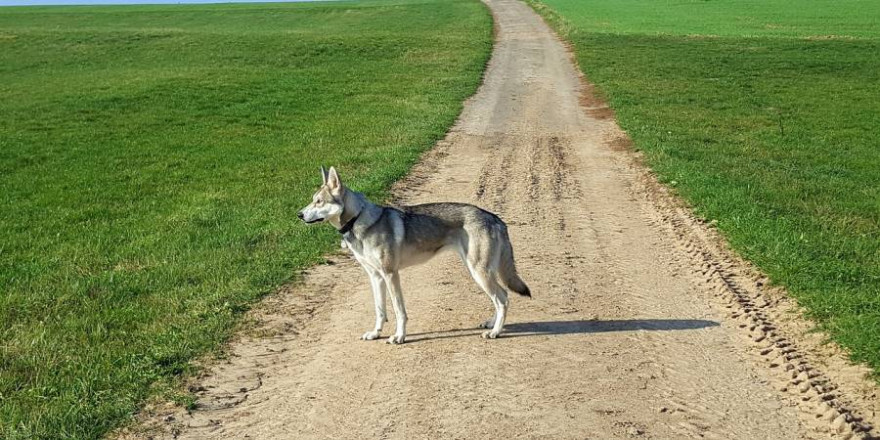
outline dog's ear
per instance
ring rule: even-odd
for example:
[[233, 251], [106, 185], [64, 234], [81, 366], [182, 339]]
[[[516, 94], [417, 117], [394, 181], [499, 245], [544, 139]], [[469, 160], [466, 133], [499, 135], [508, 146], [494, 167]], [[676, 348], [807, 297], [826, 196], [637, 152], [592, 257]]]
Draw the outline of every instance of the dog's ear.
[[322, 177], [322, 185], [325, 185], [327, 182], [328, 176], [327, 172], [323, 166], [321, 166], [320, 169]]
[[326, 184], [331, 191], [337, 192], [342, 189], [342, 184], [335, 167], [331, 166], [326, 180]]

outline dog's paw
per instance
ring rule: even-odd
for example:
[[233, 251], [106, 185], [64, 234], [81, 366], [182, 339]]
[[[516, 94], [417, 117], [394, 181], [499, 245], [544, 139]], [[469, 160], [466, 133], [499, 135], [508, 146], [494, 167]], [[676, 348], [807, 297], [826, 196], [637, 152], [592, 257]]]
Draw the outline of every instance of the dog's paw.
[[484, 339], [494, 339], [498, 337], [500, 332], [491, 331], [487, 331], [482, 333], [481, 337]]
[[390, 344], [403, 344], [405, 339], [405, 335], [393, 335], [388, 338], [387, 343]]
[[361, 337], [362, 340], [373, 340], [378, 339], [380, 335], [379, 331], [370, 331], [363, 334]]

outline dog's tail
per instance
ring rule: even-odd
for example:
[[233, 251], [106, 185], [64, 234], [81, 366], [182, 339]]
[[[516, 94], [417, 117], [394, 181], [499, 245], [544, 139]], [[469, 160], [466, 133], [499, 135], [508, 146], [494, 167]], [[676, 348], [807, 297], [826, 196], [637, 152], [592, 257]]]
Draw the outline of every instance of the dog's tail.
[[516, 269], [513, 250], [505, 227], [502, 234], [502, 247], [500, 255], [499, 268], [499, 280], [504, 287], [511, 291], [523, 296], [531, 297], [531, 293], [529, 288], [519, 276]]

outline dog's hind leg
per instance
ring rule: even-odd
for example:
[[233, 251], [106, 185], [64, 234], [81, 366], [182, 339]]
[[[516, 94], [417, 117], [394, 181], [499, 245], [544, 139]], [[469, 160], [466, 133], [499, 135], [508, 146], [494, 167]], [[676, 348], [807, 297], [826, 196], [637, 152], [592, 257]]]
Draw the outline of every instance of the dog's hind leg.
[[497, 313], [498, 307], [494, 294], [493, 296], [479, 280], [478, 282], [477, 273], [474, 267], [476, 263], [471, 263], [468, 257], [469, 248], [467, 240], [463, 240], [459, 245], [458, 249], [458, 253], [463, 264], [472, 278], [473, 278], [480, 288], [486, 292], [489, 296], [495, 309], [495, 312], [492, 317], [482, 322], [478, 326], [478, 328], [484, 328], [488, 329], [493, 328], [497, 319]]
[[495, 311], [492, 316], [492, 317], [481, 323], [480, 323], [478, 327], [488, 329], [494, 328], [495, 323], [497, 320], [497, 316], [498, 304], [495, 296], [490, 294], [489, 295], [490, 299], [492, 302]]
[[390, 294], [396, 318], [396, 331], [394, 335], [390, 336], [387, 342], [391, 344], [401, 344], [405, 342], [407, 317], [400, 282], [399, 272], [395, 271], [394, 272], [382, 274], [387, 288]]
[[499, 336], [503, 328], [509, 304], [506, 290], [497, 281], [497, 272], [501, 249], [497, 245], [497, 238], [494, 234], [495, 231], [474, 230], [468, 231], [466, 243], [460, 251], [465, 264], [474, 280], [490, 298], [495, 308], [495, 313], [493, 318], [485, 322], [483, 326], [490, 329], [482, 334], [482, 338], [493, 339]]
[[373, 340], [378, 338], [385, 322], [387, 322], [386, 301], [386, 284], [384, 278], [377, 271], [367, 271], [370, 277], [374, 301], [375, 311], [376, 316], [374, 330], [367, 332], [362, 335], [361, 339], [366, 340]]
[[502, 332], [509, 306], [509, 300], [506, 292], [498, 283], [493, 280], [490, 280], [491, 287], [495, 292], [493, 298], [496, 308], [496, 313], [494, 325], [492, 329], [482, 334], [483, 338], [489, 338], [493, 339], [498, 337]]
[[485, 291], [490, 298], [495, 308], [495, 313], [494, 318], [483, 324], [486, 328], [490, 328], [491, 323], [491, 329], [481, 334], [483, 338], [493, 339], [498, 337], [502, 331], [508, 308], [509, 303], [506, 291], [488, 274], [483, 270], [474, 267], [469, 264], [469, 269], [478, 285]]

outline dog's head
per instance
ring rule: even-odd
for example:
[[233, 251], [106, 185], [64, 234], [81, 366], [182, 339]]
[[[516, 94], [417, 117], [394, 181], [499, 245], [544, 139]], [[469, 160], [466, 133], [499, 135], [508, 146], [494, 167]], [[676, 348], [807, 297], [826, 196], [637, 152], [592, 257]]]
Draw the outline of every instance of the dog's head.
[[298, 218], [309, 224], [326, 221], [333, 219], [337, 222], [344, 209], [344, 195], [345, 189], [334, 167], [330, 167], [329, 172], [325, 171], [321, 166], [321, 172], [323, 181], [322, 185], [312, 197], [312, 202], [297, 213]]

